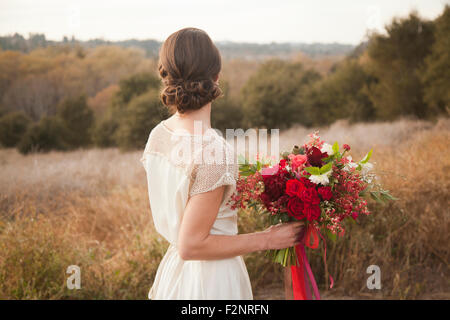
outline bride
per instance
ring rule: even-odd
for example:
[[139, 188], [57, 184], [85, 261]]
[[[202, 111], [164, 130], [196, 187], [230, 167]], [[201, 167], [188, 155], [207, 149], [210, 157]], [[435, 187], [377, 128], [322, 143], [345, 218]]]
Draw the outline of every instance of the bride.
[[[159, 71], [163, 84], [161, 95], [162, 102], [174, 112], [171, 117], [161, 122], [151, 131], [141, 160], [147, 175], [150, 206], [156, 230], [170, 243], [169, 247], [158, 268], [153, 285], [149, 292], [148, 299], [253, 299], [252, 289], [242, 255], [255, 251], [285, 248], [297, 244], [302, 226], [300, 222], [281, 224], [271, 227], [264, 231], [247, 234], [237, 234], [237, 212], [226, 205], [230, 195], [234, 192], [238, 169], [235, 155], [231, 146], [210, 126], [211, 102], [222, 94], [217, 81], [221, 68], [221, 59], [219, 51], [205, 32], [195, 28], [184, 28], [170, 35], [160, 49]], [[197, 130], [199, 123], [202, 131]]]

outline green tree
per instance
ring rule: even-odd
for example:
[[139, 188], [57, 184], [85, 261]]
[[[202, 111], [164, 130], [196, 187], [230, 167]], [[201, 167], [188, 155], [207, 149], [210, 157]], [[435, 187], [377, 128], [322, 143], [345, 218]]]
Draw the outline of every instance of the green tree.
[[446, 5], [443, 14], [435, 20], [435, 41], [431, 49], [431, 53], [426, 59], [426, 66], [424, 70], [422, 79], [424, 84], [424, 99], [430, 107], [432, 112], [436, 114], [441, 113], [446, 111], [446, 108], [450, 108], [450, 6]]
[[374, 108], [366, 92], [367, 86], [371, 84], [374, 79], [367, 74], [357, 60], [353, 59], [348, 59], [338, 64], [333, 72], [325, 78], [308, 89], [305, 95], [306, 105], [304, 113], [306, 125], [316, 125], [329, 124], [339, 119], [348, 119], [352, 121], [368, 121], [374, 119]]
[[18, 143], [32, 122], [30, 118], [23, 112], [12, 112], [7, 114], [0, 118], [0, 144], [6, 147], [15, 147]]
[[167, 109], [161, 103], [158, 90], [154, 89], [134, 98], [133, 98], [127, 106], [123, 118], [120, 119], [119, 124], [119, 128], [117, 132], [117, 137], [118, 145], [123, 149], [143, 149], [144, 147], [150, 132], [157, 124], [167, 116]]
[[96, 120], [95, 126], [93, 130], [93, 141], [95, 145], [103, 148], [117, 146], [116, 137], [116, 132], [119, 127], [119, 123], [118, 119], [114, 119], [111, 112], [106, 112], [108, 113], [101, 118]]
[[130, 102], [133, 98], [142, 94], [143, 94], [152, 88], [160, 88], [161, 82], [157, 76], [154, 73], [146, 72], [144, 73], [138, 73], [120, 81], [119, 85], [120, 89], [117, 93], [115, 97], [115, 103], [124, 106]]
[[81, 96], [65, 99], [58, 108], [58, 116], [61, 118], [62, 122], [67, 129], [67, 135], [64, 140], [72, 147], [75, 148], [89, 145], [91, 142], [91, 129], [94, 123], [94, 116], [93, 112], [89, 107], [85, 96], [81, 94]]
[[43, 117], [39, 122], [32, 125], [23, 136], [18, 145], [18, 148], [21, 153], [26, 154], [32, 152], [46, 152], [52, 150], [67, 150], [69, 146], [65, 140], [67, 134], [67, 130], [62, 120], [56, 116], [51, 116], [49, 117]]
[[211, 121], [212, 127], [221, 130], [225, 135], [225, 129], [230, 128], [241, 128], [242, 124], [243, 111], [238, 101], [230, 96], [229, 82], [222, 80], [220, 82], [220, 86], [223, 92], [223, 96], [218, 98], [212, 102]]
[[369, 94], [375, 108], [378, 117], [382, 119], [393, 119], [402, 115], [414, 115], [421, 118], [427, 116], [428, 112], [423, 97], [422, 83], [420, 77], [420, 71], [424, 64], [425, 57], [429, 54], [433, 40], [433, 23], [429, 21], [424, 21], [415, 13], [411, 13], [408, 18], [394, 19], [391, 24], [386, 27], [387, 35], [374, 34], [369, 42], [368, 53], [370, 59], [368, 70], [378, 80], [370, 86]]
[[306, 70], [301, 63], [291, 63], [278, 59], [272, 59], [263, 64], [253, 76], [252, 75], [242, 89], [242, 99], [244, 115], [244, 125], [249, 127], [254, 126], [260, 126], [270, 128], [286, 128], [297, 122], [303, 122], [302, 112], [304, 108], [301, 98], [305, 89], [321, 77], [317, 72], [310, 70]]
[[[119, 84], [119, 91], [115, 94], [107, 111], [103, 118], [98, 119], [93, 132], [93, 139], [96, 145], [103, 147], [110, 147], [119, 145], [123, 148], [128, 144], [125, 132], [128, 128], [119, 132], [120, 126], [125, 122], [120, 119], [129, 118], [128, 104], [135, 98], [145, 94], [150, 91], [159, 89], [161, 82], [157, 76], [153, 73], [147, 72], [135, 74], [125, 79], [122, 79]], [[119, 137], [121, 141], [118, 141]]]

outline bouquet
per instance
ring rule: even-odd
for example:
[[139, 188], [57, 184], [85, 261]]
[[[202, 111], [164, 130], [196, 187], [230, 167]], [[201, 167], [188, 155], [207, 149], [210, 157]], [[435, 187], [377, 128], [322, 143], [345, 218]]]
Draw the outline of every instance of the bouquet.
[[[359, 216], [371, 214], [368, 208], [367, 198], [370, 197], [379, 202], [383, 202], [396, 199], [387, 191], [383, 189], [372, 170], [374, 165], [369, 162], [372, 154], [371, 149], [362, 160], [355, 162], [349, 154], [350, 146], [345, 144], [340, 148], [336, 141], [333, 145], [323, 142], [316, 131], [309, 135], [310, 141], [300, 147], [294, 146], [293, 151], [283, 153], [279, 162], [271, 167], [270, 162], [259, 158], [252, 165], [246, 158], [240, 157], [239, 176], [236, 189], [230, 200], [230, 205], [234, 208], [240, 208], [266, 215], [268, 224], [301, 220], [305, 222], [305, 226], [301, 244], [295, 247], [278, 250], [271, 250], [267, 252], [274, 262], [291, 267], [295, 299], [311, 299], [308, 281], [310, 279], [316, 299], [321, 299], [305, 253], [305, 246], [314, 249], [318, 247], [321, 237], [325, 246], [323, 257], [326, 265], [326, 243], [322, 233], [334, 241], [345, 233], [344, 220], [357, 220]], [[333, 279], [330, 275], [331, 287], [333, 286]]]

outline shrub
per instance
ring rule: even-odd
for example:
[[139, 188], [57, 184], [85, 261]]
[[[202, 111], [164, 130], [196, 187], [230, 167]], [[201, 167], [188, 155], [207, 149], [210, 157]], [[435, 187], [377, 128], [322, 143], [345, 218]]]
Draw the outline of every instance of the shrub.
[[123, 117], [119, 120], [120, 125], [117, 134], [118, 145], [123, 149], [127, 149], [144, 148], [146, 141], [151, 130], [154, 127], [167, 116], [167, 110], [161, 103], [158, 90], [154, 89], [131, 100], [123, 114]]
[[88, 145], [91, 143], [91, 129], [94, 123], [94, 115], [92, 110], [88, 107], [86, 98], [83, 94], [79, 96], [65, 99], [58, 108], [58, 116], [61, 118], [62, 122], [67, 129], [67, 134], [65, 137], [68, 146], [75, 148]]
[[304, 110], [304, 106], [299, 98], [304, 90], [320, 78], [320, 76], [317, 72], [310, 70], [306, 70], [301, 63], [291, 63], [277, 59], [273, 59], [262, 65], [259, 69], [247, 82], [242, 90], [243, 97], [244, 125], [254, 127], [278, 128], [282, 129], [288, 127], [297, 122], [304, 124], [302, 114]]
[[229, 84], [225, 81], [221, 81], [221, 87], [223, 94], [223, 96], [216, 99], [212, 104], [212, 108], [211, 117], [212, 127], [221, 130], [225, 135], [225, 129], [230, 128], [242, 128], [242, 122], [243, 112], [242, 108], [236, 100], [230, 97], [229, 92]]
[[303, 123], [307, 125], [320, 125], [332, 123], [338, 119], [348, 119], [352, 121], [368, 121], [374, 119], [375, 115], [375, 111], [367, 93], [367, 88], [374, 80], [366, 73], [361, 65], [355, 59], [347, 59], [337, 65], [334, 71], [328, 76], [305, 91], [304, 99], [306, 107], [303, 115], [304, 119]]
[[109, 114], [104, 117], [98, 120], [93, 130], [92, 138], [95, 145], [103, 148], [117, 146], [116, 137], [116, 133], [119, 126], [118, 120], [113, 117], [113, 116]]
[[21, 112], [13, 112], [7, 114], [0, 118], [0, 144], [6, 147], [15, 147], [18, 143], [30, 125], [32, 121], [25, 113]]
[[161, 83], [158, 77], [153, 73], [146, 72], [133, 75], [125, 79], [121, 80], [119, 84], [120, 88], [116, 95], [116, 102], [122, 105], [126, 105], [135, 97], [145, 93], [152, 88], [159, 88]]
[[18, 148], [21, 153], [26, 154], [32, 152], [42, 151], [46, 152], [54, 149], [59, 150], [65, 150], [69, 148], [65, 138], [69, 135], [61, 119], [55, 116], [51, 117], [45, 117], [40, 120], [40, 122], [31, 126], [24, 135], [18, 145]]

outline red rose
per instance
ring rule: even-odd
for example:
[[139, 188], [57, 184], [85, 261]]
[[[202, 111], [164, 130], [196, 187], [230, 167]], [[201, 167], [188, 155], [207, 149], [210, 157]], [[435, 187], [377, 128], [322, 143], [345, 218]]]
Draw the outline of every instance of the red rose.
[[281, 159], [279, 163], [280, 168], [285, 168], [287, 163], [288, 162], [284, 159]]
[[320, 216], [321, 212], [319, 205], [315, 205], [305, 204], [303, 210], [303, 212], [306, 217], [308, 221], [318, 220]]
[[313, 187], [303, 190], [300, 196], [301, 200], [306, 204], [317, 205], [320, 203], [320, 199], [317, 190]]
[[310, 188], [315, 186], [315, 184], [311, 182], [308, 178], [302, 177], [301, 176], [300, 181], [306, 188]]
[[350, 146], [348, 144], [344, 144], [343, 147], [344, 150], [349, 151], [350, 151]]
[[293, 217], [299, 220], [303, 218], [304, 218], [304, 216], [303, 212], [304, 206], [301, 200], [297, 197], [291, 197], [288, 202], [287, 206], [288, 214]]
[[331, 190], [331, 187], [327, 186], [323, 187], [319, 187], [318, 189], [318, 192], [321, 196], [323, 200], [330, 200], [333, 196], [333, 194]]
[[300, 196], [301, 192], [305, 189], [305, 186], [299, 181], [295, 179], [291, 179], [287, 181], [286, 186], [286, 193], [291, 196]]

